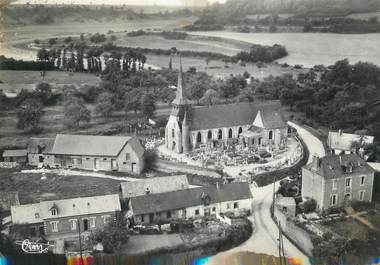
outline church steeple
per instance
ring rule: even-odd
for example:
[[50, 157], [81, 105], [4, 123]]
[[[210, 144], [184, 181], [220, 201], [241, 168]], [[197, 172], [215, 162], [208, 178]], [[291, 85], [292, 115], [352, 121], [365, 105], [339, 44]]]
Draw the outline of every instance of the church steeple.
[[179, 70], [177, 87], [176, 96], [172, 103], [174, 105], [184, 105], [188, 104], [187, 100], [184, 94], [184, 85], [183, 78], [182, 67], [181, 56], [180, 59], [180, 66]]

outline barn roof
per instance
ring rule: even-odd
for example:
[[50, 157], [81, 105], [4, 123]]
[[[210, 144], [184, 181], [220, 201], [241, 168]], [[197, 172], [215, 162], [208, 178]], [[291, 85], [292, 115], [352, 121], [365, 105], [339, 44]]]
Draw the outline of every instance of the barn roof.
[[[122, 149], [132, 138], [128, 136], [103, 136], [81, 135], [69, 135], [57, 134], [52, 150], [50, 153], [54, 154], [69, 155], [82, 155], [105, 156], [117, 156]], [[134, 141], [133, 142], [132, 146], [135, 147], [139, 144]]]
[[27, 150], [25, 149], [15, 149], [13, 150], [4, 150], [3, 155], [1, 156], [6, 157], [25, 157], [27, 154]]
[[253, 198], [248, 183], [232, 183], [230, 184], [223, 185], [218, 189], [214, 186], [207, 186], [195, 188], [173, 191], [164, 193], [143, 195], [131, 198], [131, 205], [133, 210], [133, 214], [136, 215], [159, 212], [180, 209], [194, 206], [203, 205], [204, 203], [202, 196], [206, 195], [210, 198], [209, 204], [219, 203], [217, 202], [235, 201]]

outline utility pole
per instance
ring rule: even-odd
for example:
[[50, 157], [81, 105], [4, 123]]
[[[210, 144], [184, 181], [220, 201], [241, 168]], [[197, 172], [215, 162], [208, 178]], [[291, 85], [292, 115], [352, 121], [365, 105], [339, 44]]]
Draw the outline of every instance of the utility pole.
[[278, 244], [279, 242], [278, 248], [280, 260], [280, 265], [287, 265], [287, 262], [284, 249], [284, 244], [283, 240], [282, 229], [280, 221], [278, 223], [279, 233]]
[[272, 205], [271, 210], [272, 216], [274, 215], [275, 199], [275, 188], [276, 176], [274, 173], [273, 178], [273, 192]]

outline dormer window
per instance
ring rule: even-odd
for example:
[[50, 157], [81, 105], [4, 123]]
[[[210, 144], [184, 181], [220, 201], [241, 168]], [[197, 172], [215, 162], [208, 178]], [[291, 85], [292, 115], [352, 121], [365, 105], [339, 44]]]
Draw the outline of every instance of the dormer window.
[[56, 216], [58, 212], [56, 208], [52, 208], [50, 211], [52, 216]]

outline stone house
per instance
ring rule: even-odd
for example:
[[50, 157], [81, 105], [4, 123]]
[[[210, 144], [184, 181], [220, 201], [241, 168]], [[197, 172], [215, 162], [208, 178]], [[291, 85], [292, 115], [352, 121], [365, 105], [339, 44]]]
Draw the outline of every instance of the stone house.
[[333, 207], [339, 207], [347, 205], [351, 201], [364, 201], [371, 202], [372, 200], [374, 177], [374, 170], [361, 158], [355, 154], [344, 154], [342, 155], [330, 155], [320, 158], [314, 155], [312, 162], [302, 168], [302, 197], [307, 197], [315, 199], [317, 203], [317, 210], [320, 211]]
[[19, 224], [28, 227], [31, 235], [36, 236], [44, 235], [48, 238], [53, 238], [76, 235], [80, 227], [81, 232], [91, 231], [102, 228], [110, 222], [114, 221], [116, 216], [121, 210], [119, 195], [115, 194], [90, 197], [84, 197], [69, 199], [47, 201], [43, 201], [38, 203], [15, 206], [11, 206], [11, 213], [13, 225]]
[[228, 213], [238, 214], [244, 211], [252, 211], [252, 195], [248, 183], [232, 183], [223, 185], [219, 187], [211, 186], [199, 187], [179, 190], [155, 194], [148, 194], [131, 198], [129, 207], [135, 224], [146, 224], [163, 222], [163, 223], [178, 219], [193, 219], [212, 215]]
[[122, 136], [102, 136], [80, 135], [68, 135], [58, 134], [55, 139], [54, 144], [51, 151], [47, 153], [55, 158], [47, 165], [51, 167], [61, 168], [73, 168], [91, 170], [116, 171], [134, 173], [138, 174], [142, 172], [144, 168], [144, 149], [141, 143], [136, 137]]
[[54, 144], [54, 138], [30, 138], [27, 144], [27, 148], [28, 164], [32, 166], [47, 165], [48, 165], [52, 164], [54, 160], [54, 156], [47, 154], [51, 151]]
[[256, 134], [257, 138], [256, 144], [260, 146], [268, 144], [270, 142], [277, 145], [286, 140], [288, 130], [287, 125], [278, 111], [281, 107], [279, 102], [275, 101], [267, 103], [241, 103], [204, 106], [192, 106], [186, 97], [184, 92], [185, 86], [182, 76], [182, 65], [179, 72], [176, 96], [172, 103], [173, 107], [166, 126], [165, 133], [165, 144], [167, 148], [178, 153], [186, 153], [195, 148], [205, 145], [216, 146], [239, 141], [239, 136], [245, 131], [249, 130], [256, 119], [256, 126], [260, 128], [260, 134]]

